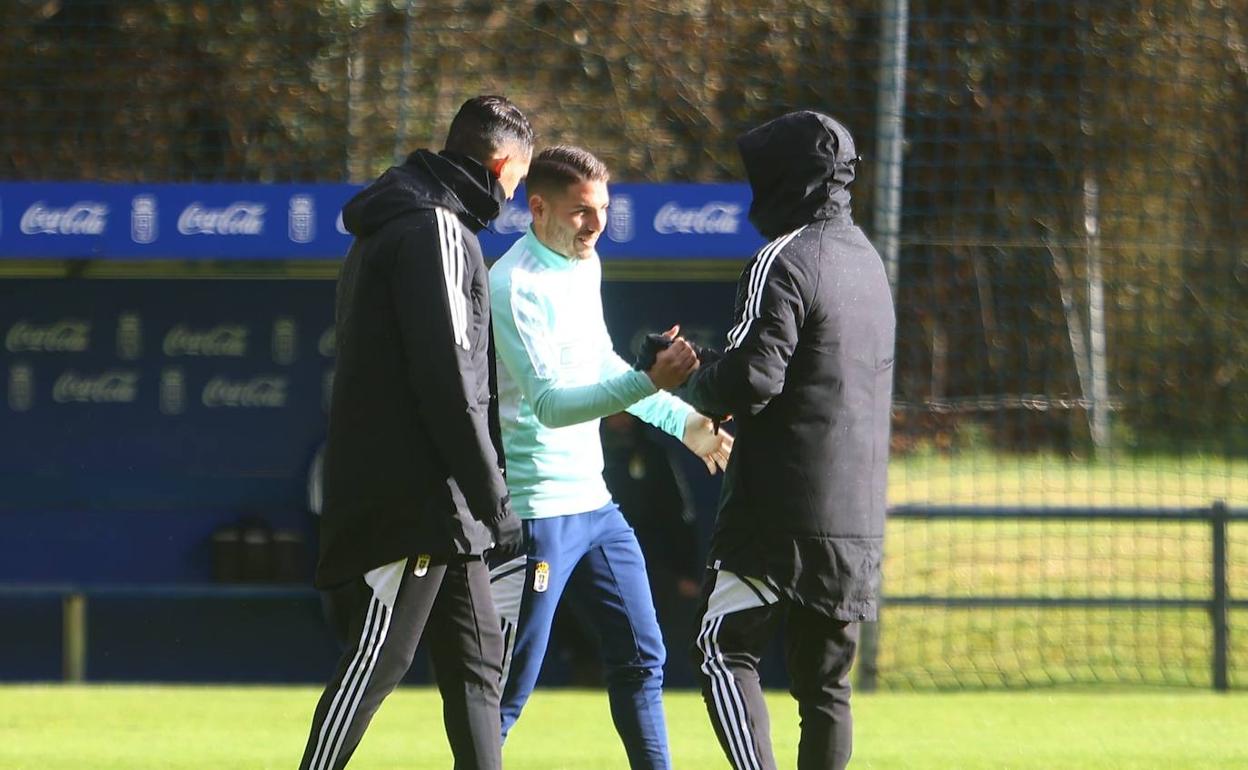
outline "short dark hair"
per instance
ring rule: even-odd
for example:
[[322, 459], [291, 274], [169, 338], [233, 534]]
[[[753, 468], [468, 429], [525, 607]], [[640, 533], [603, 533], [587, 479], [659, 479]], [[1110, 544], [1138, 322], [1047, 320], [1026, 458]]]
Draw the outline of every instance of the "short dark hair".
[[510, 145], [518, 145], [527, 155], [532, 152], [534, 141], [534, 132], [528, 120], [520, 109], [505, 97], [496, 95], [483, 95], [469, 99], [462, 105], [451, 123], [445, 145], [446, 150], [461, 153], [484, 163], [490, 160], [500, 150]]
[[525, 183], [528, 194], [561, 191], [574, 184], [592, 181], [606, 182], [611, 177], [605, 164], [590, 152], [579, 147], [563, 145], [557, 145], [545, 149], [532, 160]]

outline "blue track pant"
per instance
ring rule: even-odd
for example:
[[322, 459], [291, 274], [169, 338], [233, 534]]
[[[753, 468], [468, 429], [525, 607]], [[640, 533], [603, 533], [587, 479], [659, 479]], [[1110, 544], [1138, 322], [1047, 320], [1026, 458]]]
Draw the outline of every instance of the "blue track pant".
[[601, 509], [581, 514], [523, 521], [529, 550], [527, 557], [494, 567], [491, 577], [493, 597], [502, 620], [508, 651], [504, 664], [504, 682], [501, 710], [503, 739], [514, 724], [536, 683], [547, 647], [557, 604], [566, 592], [592, 622], [599, 634], [613, 722], [622, 740], [632, 768], [670, 768], [670, 762], [661, 693], [665, 653], [642, 554], [634, 533], [614, 502]]

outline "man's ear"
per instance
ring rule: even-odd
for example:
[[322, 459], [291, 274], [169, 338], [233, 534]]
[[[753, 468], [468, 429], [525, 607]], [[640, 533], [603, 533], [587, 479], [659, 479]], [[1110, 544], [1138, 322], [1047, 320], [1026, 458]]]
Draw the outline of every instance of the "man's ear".
[[533, 217], [536, 219], [543, 215], [546, 209], [546, 202], [540, 194], [534, 193], [529, 196], [528, 201], [529, 210]]
[[487, 168], [493, 173], [496, 178], [501, 178], [502, 174], [502, 170], [511, 156], [503, 156], [494, 158], [487, 164]]

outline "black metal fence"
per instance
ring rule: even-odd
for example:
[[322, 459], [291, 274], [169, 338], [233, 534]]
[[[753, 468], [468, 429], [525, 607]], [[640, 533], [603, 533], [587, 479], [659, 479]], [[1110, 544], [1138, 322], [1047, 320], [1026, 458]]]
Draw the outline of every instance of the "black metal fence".
[[[856, 674], [859, 690], [894, 689], [1037, 687], [1106, 684], [1207, 687], [1220, 691], [1248, 687], [1248, 510], [1233, 510], [1220, 501], [1204, 508], [1043, 508], [952, 506], [895, 508], [890, 512], [884, 601], [879, 624], [866, 624]], [[64, 680], [78, 682], [88, 680], [89, 639], [88, 606], [91, 599], [317, 604], [311, 587], [248, 585], [18, 585], [0, 585], [0, 597], [61, 602], [61, 644]], [[956, 577], [958, 549], [980, 541], [999, 555], [968, 565], [982, 576], [996, 572], [995, 582]], [[1045, 557], [1063, 573], [1033, 574], [1039, 548], [1018, 547], [1047, 528], [1050, 550]], [[1137, 546], [1127, 554], [1112, 546], [1124, 543]], [[1095, 561], [1080, 558], [1097, 552], [1097, 538], [1102, 546]], [[1171, 561], [1155, 558], [1157, 551], [1170, 553]]]
[[[787, 109], [816, 108], [836, 114], [854, 131], [863, 160], [854, 189], [857, 217], [884, 254], [896, 285], [898, 337], [888, 575], [890, 597], [876, 659], [879, 686], [1016, 686], [1113, 681], [1219, 686], [1218, 654], [1228, 685], [1243, 684], [1244, 641], [1233, 621], [1248, 593], [1247, 536], [1239, 514], [1156, 514], [1224, 499], [1230, 511], [1248, 506], [1248, 126], [1248, 13], [1243, 0], [804, 0], [480, 3], [473, 0], [220, 0], [14, 0], [0, 5], [0, 181], [364, 181], [415, 146], [437, 146], [458, 104], [475, 93], [506, 92], [532, 116], [542, 143], [581, 143], [605, 158], [619, 181], [722, 181], [742, 178], [733, 140], [740, 132]], [[989, 516], [957, 514], [961, 505], [992, 508]], [[1213, 607], [1226, 608], [1227, 624], [1209, 623]], [[705, 274], [730, 279], [732, 264]]]
[[[885, 601], [879, 625], [869, 633], [858, 668], [859, 688], [956, 688], [1112, 684], [1203, 686], [1219, 690], [1248, 686], [1248, 510], [1232, 510], [1219, 501], [1204, 508], [1148, 508], [913, 506], [892, 509], [886, 549]], [[978, 554], [970, 564], [962, 561], [960, 554]]]

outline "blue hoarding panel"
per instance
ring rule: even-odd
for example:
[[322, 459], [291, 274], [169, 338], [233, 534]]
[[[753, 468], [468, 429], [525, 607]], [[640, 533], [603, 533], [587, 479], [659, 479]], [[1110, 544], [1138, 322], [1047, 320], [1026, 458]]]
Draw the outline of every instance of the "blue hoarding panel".
[[[341, 259], [352, 242], [341, 220], [341, 208], [361, 187], [355, 185], [13, 183], [0, 182], [0, 258], [50, 258], [218, 260], [277, 259]], [[747, 221], [750, 192], [745, 184], [612, 184], [608, 225], [598, 247], [607, 259], [675, 259], [700, 258], [745, 259], [764, 242]], [[500, 256], [528, 226], [529, 219], [523, 187], [481, 239], [487, 257]]]
[[[274, 528], [302, 530], [311, 547], [314, 521], [306, 503], [311, 460], [323, 441], [336, 352], [333, 327], [334, 282], [309, 280], [21, 280], [0, 280], [0, 560], [0, 581], [91, 582], [203, 581], [213, 576], [208, 540], [214, 529], [248, 515], [264, 517]], [[606, 319], [618, 351], [626, 357], [645, 333], [682, 323], [683, 333], [702, 344], [721, 344], [730, 319], [735, 287], [732, 282], [608, 282], [602, 287]], [[713, 511], [715, 489], [692, 455], [694, 488], [704, 511]]]

